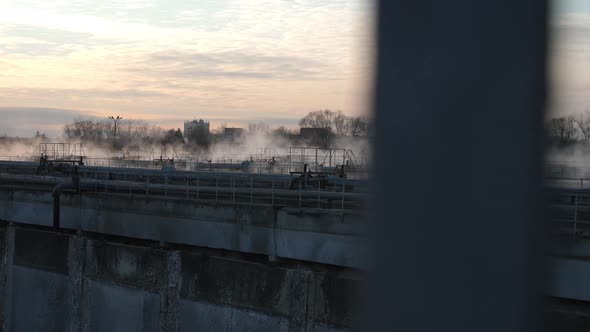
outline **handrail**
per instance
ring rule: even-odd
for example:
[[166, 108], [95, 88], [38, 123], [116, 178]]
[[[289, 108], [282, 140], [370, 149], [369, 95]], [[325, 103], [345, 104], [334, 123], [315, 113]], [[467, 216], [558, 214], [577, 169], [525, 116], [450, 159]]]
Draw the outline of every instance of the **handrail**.
[[191, 183], [188, 178], [183, 184], [173, 184], [127, 181], [109, 180], [80, 179], [77, 185], [58, 177], [42, 176], [29, 176], [0, 173], [0, 182], [13, 184], [56, 185], [53, 190], [54, 204], [54, 225], [59, 228], [59, 211], [60, 195], [64, 189], [79, 189], [84, 192], [127, 193], [131, 195], [138, 195], [157, 196], [182, 198], [188, 200], [205, 200], [215, 198], [215, 202], [227, 202], [243, 204], [270, 204], [274, 206], [290, 206], [309, 207], [313, 206], [323, 210], [344, 210], [348, 208], [359, 208], [369, 198], [363, 193], [347, 192], [345, 183], [339, 190], [329, 191], [318, 190], [318, 188], [292, 190], [276, 187], [273, 181], [268, 187], [262, 188], [253, 186], [250, 182], [248, 187], [236, 187], [236, 182], [231, 179], [228, 186], [221, 186], [217, 180], [215, 184], [197, 181]]

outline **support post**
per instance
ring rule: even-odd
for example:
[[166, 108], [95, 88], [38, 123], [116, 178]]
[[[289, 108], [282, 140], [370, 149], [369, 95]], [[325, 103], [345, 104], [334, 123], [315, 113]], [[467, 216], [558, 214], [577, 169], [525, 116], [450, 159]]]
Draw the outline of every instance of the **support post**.
[[378, 331], [539, 331], [543, 280], [541, 236], [545, 225], [542, 203], [542, 152], [545, 91], [547, 0], [495, 1], [456, 0], [451, 3], [437, 0], [414, 1], [382, 0], [378, 4], [378, 35], [375, 130], [374, 178], [370, 213], [372, 261], [366, 285], [370, 301], [366, 310], [365, 331]]

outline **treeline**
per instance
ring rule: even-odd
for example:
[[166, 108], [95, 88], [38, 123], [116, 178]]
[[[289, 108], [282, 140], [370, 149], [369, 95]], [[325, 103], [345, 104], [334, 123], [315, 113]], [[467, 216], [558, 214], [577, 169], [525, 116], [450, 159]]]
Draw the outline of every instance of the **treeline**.
[[118, 121], [117, 125], [116, 136], [115, 135], [115, 126], [113, 121], [107, 119], [103, 120], [78, 119], [64, 126], [64, 135], [70, 139], [78, 139], [98, 145], [102, 145], [113, 144], [113, 146], [124, 146], [132, 144], [175, 144], [184, 143], [184, 139], [180, 128], [176, 129], [164, 129], [158, 126], [149, 125], [146, 121], [134, 119], [125, 119]]
[[[183, 144], [194, 145], [203, 148], [207, 148], [211, 143], [215, 143], [223, 138], [223, 133], [226, 126], [225, 124], [207, 134], [208, 137], [190, 137], [196, 140], [190, 139], [185, 142], [185, 138], [181, 129], [165, 129], [161, 127], [149, 124], [145, 121], [133, 119], [129, 120], [125, 119], [119, 121], [117, 125], [116, 137], [114, 123], [112, 120], [102, 120], [78, 119], [64, 126], [64, 136], [69, 139], [74, 140], [79, 140], [86, 143], [91, 143], [95, 145], [112, 146], [118, 148], [133, 145], [179, 145]], [[294, 129], [290, 129], [283, 126], [273, 129], [267, 124], [263, 122], [257, 123], [249, 123], [247, 130], [247, 134], [253, 134], [274, 135], [289, 139], [298, 135], [298, 130]]]
[[583, 112], [563, 117], [559, 117], [550, 119], [547, 124], [547, 131], [552, 144], [562, 145], [566, 145], [583, 142], [584, 143], [590, 142], [590, 111], [585, 111]]
[[324, 128], [334, 135], [339, 136], [351, 136], [355, 137], [368, 135], [370, 130], [370, 125], [368, 121], [361, 117], [355, 117], [347, 116], [340, 111], [321, 110], [309, 113], [299, 121], [300, 127], [307, 128]]
[[[64, 126], [64, 137], [107, 147], [121, 148], [132, 145], [175, 145], [186, 144], [193, 147], [207, 149], [212, 144], [223, 141], [225, 125], [222, 125], [216, 129], [204, 135], [208, 137], [193, 137], [185, 142], [185, 138], [181, 129], [164, 129], [158, 126], [152, 125], [143, 120], [131, 119], [122, 119], [117, 122], [116, 133], [114, 121], [107, 119], [77, 119]], [[348, 117], [340, 111], [322, 110], [309, 113], [298, 122], [301, 128], [322, 128], [321, 133], [330, 137], [319, 137], [321, 142], [328, 142], [331, 137], [342, 136], [358, 137], [368, 135], [370, 130], [368, 121], [360, 117]], [[261, 135], [277, 137], [293, 141], [300, 140], [299, 130], [282, 126], [272, 129], [267, 123], [259, 122], [249, 124], [244, 130], [245, 135]]]

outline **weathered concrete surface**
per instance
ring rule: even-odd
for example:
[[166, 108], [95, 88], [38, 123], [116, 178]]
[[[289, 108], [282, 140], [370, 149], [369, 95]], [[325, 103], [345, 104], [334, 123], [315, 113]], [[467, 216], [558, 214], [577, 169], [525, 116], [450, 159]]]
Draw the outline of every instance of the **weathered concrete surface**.
[[85, 284], [85, 296], [87, 299], [83, 311], [85, 314], [82, 326], [84, 331], [140, 332], [155, 332], [159, 331], [160, 298], [158, 294], [148, 292], [142, 289], [135, 289], [105, 284], [107, 283], [88, 280]]
[[63, 274], [18, 266], [14, 266], [12, 272], [14, 277], [12, 296], [9, 303], [11, 309], [10, 326], [9, 331], [53, 331], [57, 332], [67, 330], [68, 316], [68, 308], [66, 302], [68, 283], [67, 276]]
[[[13, 246], [4, 239], [0, 253], [11, 263], [0, 266], [0, 272], [12, 277], [13, 283], [6, 283], [6, 298], [0, 304], [2, 317], [8, 317], [6, 331], [280, 331], [348, 331], [356, 326], [356, 308], [354, 304], [359, 302], [359, 277], [354, 270], [345, 270], [327, 265], [307, 265], [303, 262], [269, 263], [265, 256], [244, 254], [191, 247], [171, 248], [158, 246], [155, 242], [80, 233], [65, 233], [34, 227], [10, 226], [0, 222], [0, 235], [14, 234]], [[6, 275], [0, 275], [1, 280], [7, 280]]]
[[204, 331], [218, 331], [222, 332], [229, 331], [237, 331], [244, 332], [249, 331], [272, 332], [289, 332], [289, 320], [284, 317], [276, 316], [271, 316], [256, 312], [246, 310], [236, 307], [217, 305], [192, 301], [181, 300], [181, 304], [179, 332]]
[[[362, 216], [358, 213], [301, 208], [280, 208], [262, 205], [236, 205], [159, 197], [134, 196], [126, 194], [85, 193], [81, 195], [64, 194], [61, 201], [61, 223], [64, 228], [87, 231], [174, 243], [252, 253], [357, 268], [363, 268], [366, 260], [365, 227]], [[25, 191], [3, 187], [0, 191], [0, 219], [23, 223], [50, 226], [52, 222], [52, 196], [44, 191]]]
[[67, 331], [70, 318], [70, 312], [68, 302], [68, 279], [67, 256], [69, 244], [68, 235], [38, 232], [26, 229], [15, 228], [13, 267], [7, 272], [12, 279], [12, 283], [10, 288], [11, 294], [7, 299], [8, 303], [9, 319], [8, 329], [12, 331]]
[[547, 259], [548, 272], [551, 273], [547, 279], [549, 283], [546, 288], [548, 295], [559, 298], [573, 300], [590, 302], [590, 241], [586, 238], [582, 238], [564, 237], [557, 237], [552, 241], [551, 254]]
[[552, 257], [549, 259], [550, 267], [550, 276], [548, 279], [550, 282], [548, 289], [548, 295], [561, 298], [586, 301], [590, 301], [590, 261], [583, 259], [568, 257]]

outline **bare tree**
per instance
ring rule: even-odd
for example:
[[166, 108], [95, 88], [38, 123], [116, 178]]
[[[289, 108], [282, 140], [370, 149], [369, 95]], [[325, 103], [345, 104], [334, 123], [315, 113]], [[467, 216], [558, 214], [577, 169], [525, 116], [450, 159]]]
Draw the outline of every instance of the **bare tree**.
[[349, 118], [349, 127], [350, 135], [355, 137], [362, 136], [366, 136], [368, 133], [368, 122], [360, 117], [352, 117], [354, 118]]
[[117, 131], [118, 139], [123, 145], [132, 143], [136, 143], [148, 134], [149, 129], [149, 125], [145, 121], [136, 119], [124, 119], [119, 126]]
[[574, 122], [578, 129], [580, 134], [581, 134], [583, 140], [588, 141], [590, 141], [590, 111], [587, 110], [583, 112], [579, 114], [578, 114], [574, 120]]
[[337, 113], [330, 110], [321, 110], [308, 113], [306, 116], [299, 121], [299, 126], [306, 128], [323, 128], [327, 129], [331, 131], [333, 130], [333, 120]]
[[361, 117], [351, 117], [347, 116], [341, 111], [322, 110], [308, 113], [306, 116], [299, 121], [299, 125], [304, 128], [323, 128], [328, 130], [339, 136], [363, 136], [368, 134], [368, 122]]
[[298, 131], [295, 129], [289, 129], [283, 126], [281, 126], [273, 130], [272, 131], [272, 135], [283, 137], [287, 137], [296, 136], [298, 135]]
[[[112, 122], [106, 119], [101, 120], [77, 119], [71, 123], [64, 125], [64, 132], [65, 136], [71, 139], [77, 139], [98, 144], [106, 144], [113, 139], [114, 132], [114, 126]], [[142, 120], [126, 119], [119, 124], [117, 132], [118, 141], [123, 146], [131, 144], [152, 143], [157, 142], [164, 134], [163, 130], [158, 127], [148, 125], [148, 123]]]
[[270, 134], [271, 130], [269, 125], [267, 123], [263, 122], [260, 122], [256, 123], [249, 123], [248, 126], [248, 132], [251, 134], [256, 134], [260, 133], [261, 134], [266, 135]]
[[336, 135], [343, 136], [347, 136], [351, 134], [351, 119], [345, 115], [340, 111], [337, 111], [333, 117], [333, 121]]
[[564, 144], [567, 143], [571, 143], [576, 140], [577, 132], [575, 122], [576, 121], [574, 116], [565, 117], [553, 118], [549, 121], [548, 129], [550, 135], [560, 143]]

